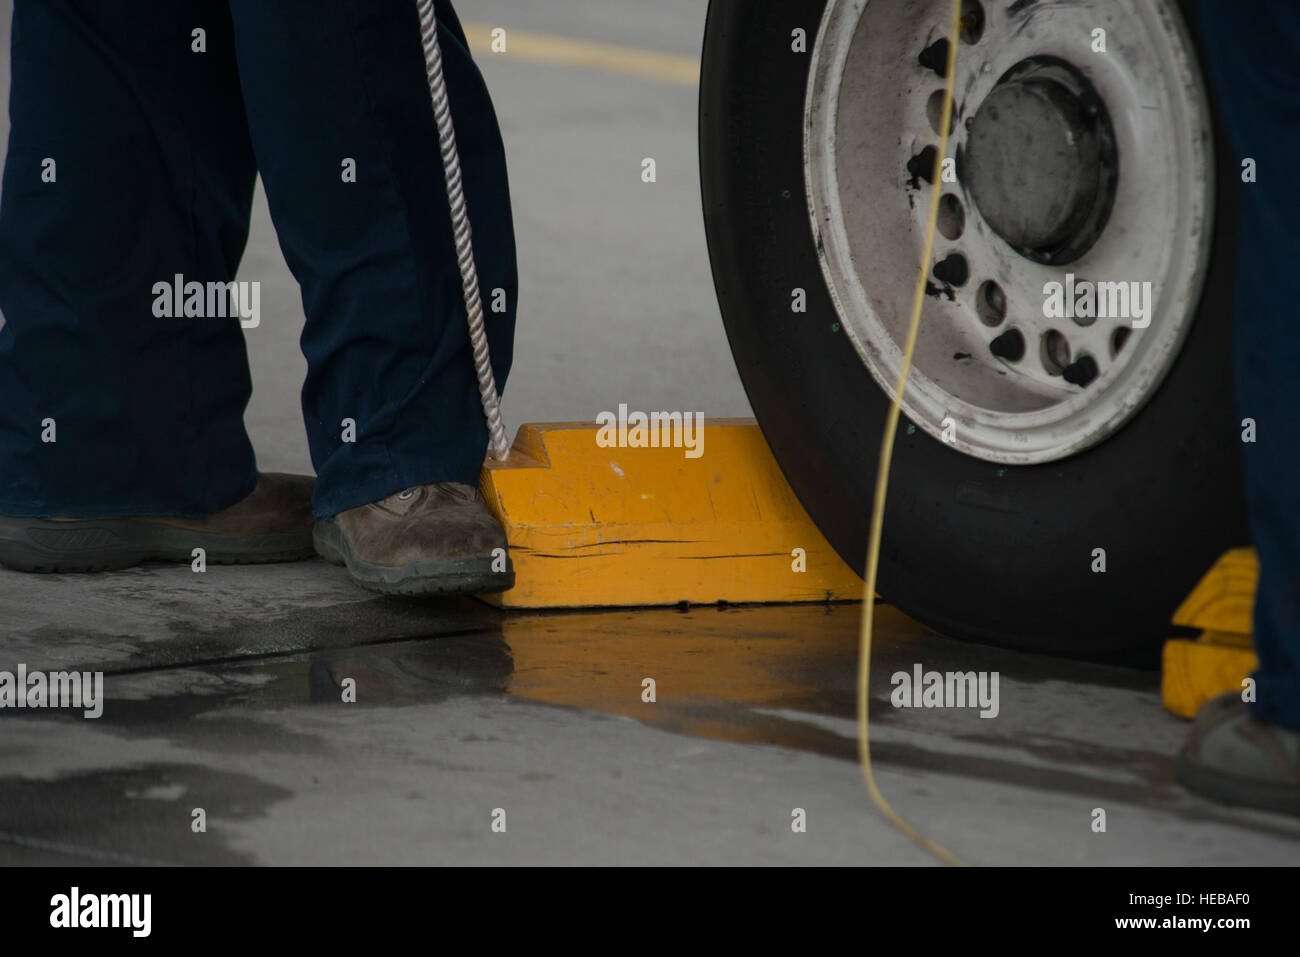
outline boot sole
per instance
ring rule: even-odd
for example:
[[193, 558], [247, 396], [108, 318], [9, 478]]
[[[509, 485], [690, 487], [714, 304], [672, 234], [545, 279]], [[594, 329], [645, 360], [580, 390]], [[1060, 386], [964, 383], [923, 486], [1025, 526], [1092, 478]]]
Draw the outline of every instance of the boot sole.
[[71, 573], [116, 570], [151, 561], [191, 563], [193, 549], [203, 547], [207, 564], [259, 564], [295, 561], [313, 557], [314, 551], [310, 538], [305, 533], [244, 537], [225, 536], [151, 524], [135, 518], [114, 518], [66, 522], [37, 518], [0, 517], [0, 563], [14, 570], [36, 573]]
[[356, 560], [337, 523], [317, 520], [313, 532], [316, 552], [321, 558], [334, 564], [346, 567], [353, 580], [363, 588], [384, 594], [405, 595], [435, 595], [448, 596], [499, 593], [515, 587], [514, 567], [507, 556], [506, 572], [493, 572], [491, 557], [432, 559], [401, 566], [382, 566]]
[[1179, 754], [1176, 765], [1176, 778], [1187, 790], [1222, 804], [1276, 812], [1300, 816], [1300, 789], [1284, 783], [1272, 783], [1237, 777], [1208, 769], [1187, 759], [1184, 754]]

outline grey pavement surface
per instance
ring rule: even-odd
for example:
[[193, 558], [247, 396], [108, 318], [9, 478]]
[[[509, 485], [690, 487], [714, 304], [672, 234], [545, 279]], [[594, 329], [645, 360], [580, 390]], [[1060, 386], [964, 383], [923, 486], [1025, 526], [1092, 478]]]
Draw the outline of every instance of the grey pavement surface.
[[[0, 863], [585, 863], [932, 864], [870, 807], [856, 763], [854, 693], [858, 605], [784, 606], [507, 614], [476, 602], [378, 598], [353, 586], [340, 568], [309, 562], [269, 567], [148, 567], [95, 576], [26, 576], [0, 569], [0, 668], [104, 670], [108, 701], [99, 720], [50, 711], [0, 711]], [[585, 418], [612, 406], [701, 410], [711, 416], [748, 414], [713, 301], [697, 196], [694, 90], [635, 77], [485, 56], [482, 65], [497, 101], [510, 154], [523, 283], [518, 352], [505, 406], [508, 422]], [[1300, 860], [1300, 821], [1225, 809], [1191, 797], [1173, 782], [1173, 760], [1188, 726], [1160, 710], [1157, 675], [957, 644], [886, 608], [881, 613], [872, 681], [874, 751], [881, 788], [908, 820], [974, 864], [1293, 864]], [[299, 415], [301, 307], [260, 194], [241, 278], [263, 281], [263, 325], [248, 334], [256, 388], [247, 422], [264, 468], [309, 469]], [[691, 55], [699, 52], [704, 0], [461, 0], [466, 20]], [[920, 664], [928, 669], [1000, 671], [1000, 714], [889, 708], [890, 674]], [[649, 188], [638, 177], [642, 157], [657, 157], [660, 182]], [[1092, 831], [1094, 808], [1107, 810], [1107, 832]], [[656, 679], [657, 701], [642, 701], [643, 678]], [[807, 833], [791, 831], [794, 809], [806, 812]], [[195, 808], [206, 812], [207, 832], [191, 830]], [[341, 700], [351, 678], [357, 702]]]

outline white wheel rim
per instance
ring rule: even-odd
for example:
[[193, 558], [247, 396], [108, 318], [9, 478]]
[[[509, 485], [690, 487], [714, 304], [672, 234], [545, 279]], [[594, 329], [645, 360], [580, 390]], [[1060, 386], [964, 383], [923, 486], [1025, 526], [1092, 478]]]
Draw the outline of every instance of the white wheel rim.
[[[1084, 76], [1105, 104], [1119, 157], [1113, 207], [1104, 229], [1083, 255], [1067, 265], [1043, 265], [1018, 252], [987, 223], [966, 182], [941, 184], [964, 207], [964, 230], [955, 241], [936, 234], [934, 262], [958, 251], [968, 262], [970, 278], [947, 298], [926, 296], [915, 361], [902, 402], [904, 413], [921, 428], [976, 458], [1013, 465], [1050, 462], [1094, 446], [1116, 432], [1154, 393], [1176, 357], [1195, 313], [1213, 232], [1212, 132], [1205, 92], [1184, 22], [1168, 0], [1079, 0], [1073, 4], [982, 5], [983, 37], [959, 48], [956, 83], [958, 115], [946, 157], [968, 147], [968, 123], [1005, 73], [1030, 57], [1056, 57]], [[844, 329], [882, 390], [893, 396], [934, 184], [908, 190], [907, 161], [939, 139], [926, 115], [927, 100], [945, 81], [918, 62], [917, 55], [947, 33], [950, 0], [830, 0], [814, 49], [805, 112], [805, 184], [822, 272]], [[1089, 325], [1043, 316], [1045, 283], [1067, 281], [1067, 273], [1091, 282], [1151, 282], [1150, 326], [1131, 330], [1116, 353], [1115, 329], [1132, 323], [1099, 317]], [[1089, 355], [1100, 371], [1086, 387], [1066, 382], [1043, 352], [1049, 331], [1064, 336], [1072, 360]], [[983, 281], [996, 281], [1004, 292], [1007, 317], [994, 328], [980, 319], [978, 300]], [[1010, 329], [1021, 331], [1025, 357], [1015, 364], [993, 355], [990, 343]], [[1109, 53], [1093, 52], [1096, 28], [1104, 30]]]

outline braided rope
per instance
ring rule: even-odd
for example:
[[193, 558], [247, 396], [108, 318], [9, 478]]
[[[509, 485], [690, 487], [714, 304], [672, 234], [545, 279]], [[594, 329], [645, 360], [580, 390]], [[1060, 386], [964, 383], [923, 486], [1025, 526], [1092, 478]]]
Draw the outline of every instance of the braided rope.
[[455, 240], [457, 259], [461, 274], [475, 369], [493, 454], [499, 460], [507, 458], [509, 446], [499, 407], [499, 398], [491, 365], [482, 303], [473, 251], [472, 234], [464, 193], [460, 162], [437, 34], [437, 24], [433, 0], [417, 0], [423, 48], [431, 97], [440, 145]]

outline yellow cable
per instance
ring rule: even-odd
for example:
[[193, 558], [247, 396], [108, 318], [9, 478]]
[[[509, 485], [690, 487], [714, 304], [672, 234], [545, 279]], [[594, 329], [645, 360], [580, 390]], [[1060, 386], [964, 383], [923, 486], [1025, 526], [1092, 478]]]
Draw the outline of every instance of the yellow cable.
[[863, 615], [861, 621], [857, 708], [858, 713], [859, 755], [866, 787], [873, 801], [885, 817], [899, 830], [925, 850], [951, 865], [966, 866], [964, 861], [908, 824], [888, 803], [876, 785], [872, 768], [869, 735], [868, 692], [874, 604], [887, 489], [893, 448], [900, 414], [900, 403], [913, 358], [924, 300], [927, 272], [932, 255], [942, 186], [942, 164], [947, 151], [949, 126], [951, 122], [962, 0], [953, 0], [953, 7], [939, 145], [935, 160], [929, 217], [920, 269], [915, 292], [910, 324], [894, 396], [887, 417], [881, 448], [870, 529], [864, 585]]

